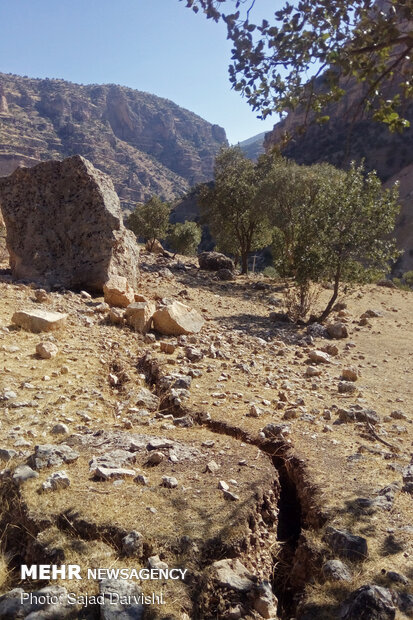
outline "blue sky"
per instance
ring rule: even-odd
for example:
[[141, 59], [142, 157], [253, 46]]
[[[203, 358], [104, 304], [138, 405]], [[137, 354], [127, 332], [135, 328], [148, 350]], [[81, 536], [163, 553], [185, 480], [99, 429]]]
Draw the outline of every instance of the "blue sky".
[[[225, 24], [216, 24], [200, 14], [196, 15], [177, 0], [0, 0], [0, 71], [41, 78], [48, 77], [62, 78], [78, 83], [117, 83], [165, 97], [194, 112], [211, 122], [223, 126], [231, 143], [248, 138], [263, 131], [268, 131], [276, 121], [275, 117], [261, 122], [242, 97], [230, 88], [227, 69], [230, 59], [230, 42], [226, 40]], [[283, 4], [275, 0], [257, 0], [256, 12], [271, 19], [272, 13]]]

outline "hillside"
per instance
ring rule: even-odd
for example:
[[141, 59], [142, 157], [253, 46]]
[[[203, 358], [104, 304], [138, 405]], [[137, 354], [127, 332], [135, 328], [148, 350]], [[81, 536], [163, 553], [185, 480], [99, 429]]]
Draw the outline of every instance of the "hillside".
[[413, 180], [406, 179], [406, 173], [410, 179], [412, 173], [413, 155], [413, 104], [402, 112], [412, 125], [402, 133], [391, 133], [385, 125], [373, 121], [366, 116], [357, 120], [353, 118], [357, 103], [360, 99], [361, 87], [353, 81], [348, 87], [346, 96], [339, 103], [329, 106], [326, 112], [330, 117], [330, 121], [324, 125], [309, 124], [304, 134], [299, 128], [304, 124], [304, 112], [299, 110], [287, 116], [284, 120], [275, 125], [273, 131], [266, 134], [264, 146], [267, 150], [281, 141], [283, 135], [286, 131], [292, 138], [283, 152], [288, 157], [294, 159], [299, 163], [308, 165], [320, 162], [328, 162], [338, 167], [347, 167], [352, 160], [359, 161], [364, 159], [367, 170], [375, 169], [383, 182], [393, 183], [402, 179], [400, 193], [402, 209], [396, 227], [396, 234], [400, 248], [404, 249], [404, 253], [397, 265], [397, 272], [404, 272], [413, 268], [413, 198], [411, 190]]
[[[98, 594], [104, 585], [86, 570], [102, 568], [137, 570], [147, 566], [187, 570], [185, 580], [116, 580], [110, 585], [115, 593], [163, 594], [164, 604], [113, 607], [116, 616], [151, 620], [278, 619], [321, 620], [411, 617], [413, 605], [411, 593], [412, 526], [411, 521], [412, 361], [411, 292], [372, 286], [353, 289], [332, 319], [346, 324], [350, 337], [331, 341], [323, 331], [270, 321], [270, 311], [282, 309], [279, 281], [241, 276], [231, 283], [219, 282], [187, 258], [155, 257], [142, 251], [140, 296], [185, 302], [207, 319], [200, 333], [178, 337], [164, 336], [152, 331], [144, 336], [117, 320], [123, 315], [95, 298], [65, 290], [45, 293], [13, 280], [4, 268], [0, 274], [1, 379], [0, 476], [0, 520], [3, 533], [0, 550], [0, 618], [32, 617], [97, 619], [110, 617], [107, 603], [84, 606], [85, 596]], [[21, 308], [68, 313], [66, 329], [35, 335], [11, 323], [13, 313]], [[20, 564], [79, 564], [83, 577], [81, 581], [20, 581]], [[60, 606], [20, 604], [19, 593], [49, 586], [59, 596]], [[354, 596], [366, 592], [365, 607], [375, 594], [386, 609], [381, 616], [358, 614]], [[56, 355], [47, 360], [35, 353], [38, 344], [55, 347]], [[353, 381], [345, 381], [348, 392], [340, 391], [344, 371], [352, 373]], [[324, 363], [309, 363], [316, 350], [324, 352]], [[68, 590], [80, 603], [68, 605]], [[348, 604], [353, 614], [343, 615]]]
[[20, 165], [29, 166], [50, 159], [60, 159], [76, 154], [84, 155], [97, 167], [111, 176], [124, 208], [128, 208], [154, 194], [170, 199], [184, 193], [194, 184], [212, 178], [214, 157], [221, 145], [227, 144], [225, 132], [221, 127], [211, 124], [189, 111], [181, 108], [172, 102], [154, 95], [115, 85], [78, 85], [63, 80], [39, 79], [0, 74], [0, 176], [8, 175]]
[[253, 160], [257, 160], [259, 156], [265, 152], [264, 145], [264, 139], [267, 132], [263, 132], [239, 143], [239, 146], [247, 157]]

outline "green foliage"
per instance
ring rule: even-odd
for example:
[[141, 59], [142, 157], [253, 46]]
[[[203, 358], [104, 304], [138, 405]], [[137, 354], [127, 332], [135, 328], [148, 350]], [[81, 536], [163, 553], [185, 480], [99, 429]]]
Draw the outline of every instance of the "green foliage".
[[169, 217], [171, 209], [169, 204], [161, 201], [158, 197], [153, 196], [144, 204], [138, 204], [127, 220], [126, 224], [128, 228], [134, 232], [137, 237], [149, 242], [149, 250], [152, 247], [156, 239], [163, 240], [166, 236], [169, 224]]
[[273, 21], [263, 20], [261, 24], [252, 23], [254, 0], [187, 0], [187, 6], [198, 12], [200, 7], [208, 17], [216, 21], [222, 20], [226, 22], [229, 38], [233, 43], [230, 79], [234, 89], [242, 93], [255, 110], [264, 118], [273, 112], [286, 113], [302, 104], [306, 119], [309, 114], [320, 123], [328, 121], [328, 114], [324, 113], [329, 104], [339, 100], [345, 93], [344, 89], [350, 79], [363, 84], [361, 100], [353, 109], [354, 113], [373, 108], [375, 119], [388, 125], [391, 130], [402, 130], [410, 124], [401, 114], [403, 103], [413, 97], [411, 78], [413, 71], [411, 58], [413, 47], [412, 24], [413, 0], [390, 0], [386, 3], [369, 0], [301, 0], [295, 3], [288, 2], [271, 16]]
[[194, 221], [186, 221], [183, 223], [177, 223], [170, 227], [170, 231], [167, 237], [167, 244], [177, 253], [185, 255], [195, 255], [201, 240], [201, 229]]
[[265, 267], [263, 271], [263, 274], [267, 277], [275, 279], [279, 277], [279, 274], [275, 267], [270, 265], [270, 266]]
[[292, 277], [299, 288], [304, 307], [307, 307], [309, 282], [334, 281], [333, 295], [319, 319], [324, 320], [330, 312], [338, 295], [341, 281], [364, 281], [378, 270], [388, 271], [389, 261], [396, 259], [398, 255], [392, 235], [396, 217], [399, 211], [397, 186], [384, 191], [375, 171], [365, 175], [363, 166], [352, 165], [348, 171], [340, 171], [327, 164], [306, 167], [276, 156], [261, 183], [259, 193], [261, 203], [265, 205], [274, 228], [274, 264], [284, 277]]
[[406, 284], [411, 288], [413, 288], [413, 270], [408, 271], [403, 274], [403, 279]]
[[202, 220], [208, 225], [220, 249], [241, 258], [242, 273], [248, 273], [248, 254], [252, 251], [261, 249], [271, 242], [271, 233], [265, 211], [257, 200], [258, 172], [252, 161], [246, 158], [238, 147], [223, 148], [216, 158], [214, 172], [214, 187], [204, 185], [201, 191], [199, 202], [201, 209]]

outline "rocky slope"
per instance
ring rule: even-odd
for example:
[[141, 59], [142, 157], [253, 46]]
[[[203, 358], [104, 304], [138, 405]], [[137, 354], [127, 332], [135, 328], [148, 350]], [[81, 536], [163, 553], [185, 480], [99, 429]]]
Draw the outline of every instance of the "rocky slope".
[[[241, 277], [230, 283], [217, 282], [212, 273], [200, 271], [191, 259], [141, 255], [142, 281], [139, 293], [146, 297], [179, 300], [198, 310], [207, 319], [200, 333], [179, 338], [150, 333], [144, 336], [121, 324], [111, 324], [109, 308], [101, 300], [63, 290], [44, 294], [13, 280], [4, 270], [0, 275], [0, 383], [0, 463], [0, 522], [2, 535], [0, 553], [0, 618], [26, 617], [34, 610], [14, 602], [21, 588], [29, 592], [48, 583], [19, 582], [19, 566], [23, 563], [79, 564], [85, 577], [87, 568], [140, 569], [149, 565], [189, 570], [184, 581], [116, 581], [111, 587], [118, 592], [127, 587], [163, 595], [165, 603], [131, 610], [136, 618], [187, 620], [287, 618], [314, 620], [371, 617], [358, 612], [361, 597], [367, 610], [376, 596], [384, 608], [381, 618], [407, 619], [412, 614], [411, 579], [411, 482], [412, 398], [412, 293], [375, 286], [352, 290], [333, 318], [346, 326], [350, 337], [333, 341], [322, 327], [307, 329], [270, 320], [269, 311], [281, 308], [280, 283], [272, 280]], [[65, 603], [68, 589], [80, 597], [95, 594], [104, 586], [91, 576], [83, 581], [51, 581], [61, 597], [60, 610], [46, 608], [44, 617], [109, 618], [109, 609]], [[44, 309], [67, 313], [67, 329], [44, 334], [32, 334], [11, 324], [12, 313], [23, 307], [30, 311]], [[55, 356], [47, 360], [36, 353], [39, 342], [55, 347]], [[169, 389], [173, 382], [185, 382], [186, 388]], [[110, 478], [107, 470], [122, 468]], [[345, 374], [347, 391], [340, 389]]]
[[224, 129], [213, 125], [170, 101], [153, 95], [117, 85], [78, 85], [61, 80], [39, 79], [0, 74], [0, 175], [8, 175], [18, 166], [30, 166], [47, 159], [59, 159], [76, 154], [84, 155], [98, 168], [110, 174], [124, 207], [130, 207], [154, 194], [170, 199], [185, 192], [192, 184], [211, 179], [214, 158], [220, 146], [227, 143]]
[[265, 145], [267, 150], [280, 142], [284, 133], [290, 134], [292, 138], [284, 150], [284, 154], [300, 163], [308, 165], [319, 162], [328, 162], [339, 167], [345, 167], [353, 160], [360, 161], [364, 158], [367, 170], [376, 169], [383, 182], [394, 182], [402, 179], [400, 193], [402, 209], [396, 227], [396, 235], [399, 246], [404, 252], [396, 267], [397, 272], [404, 272], [413, 268], [413, 198], [411, 193], [413, 154], [413, 104], [402, 112], [412, 125], [402, 133], [391, 133], [384, 125], [377, 123], [366, 117], [354, 119], [354, 114], [357, 109], [357, 104], [360, 99], [360, 86], [353, 82], [347, 86], [347, 94], [340, 102], [329, 107], [326, 112], [330, 117], [330, 121], [323, 125], [309, 124], [304, 134], [298, 129], [305, 124], [304, 113], [301, 109], [275, 125], [273, 131], [266, 134]]
[[239, 146], [247, 157], [255, 161], [257, 160], [259, 156], [265, 152], [264, 145], [264, 139], [267, 132], [263, 132], [239, 143]]

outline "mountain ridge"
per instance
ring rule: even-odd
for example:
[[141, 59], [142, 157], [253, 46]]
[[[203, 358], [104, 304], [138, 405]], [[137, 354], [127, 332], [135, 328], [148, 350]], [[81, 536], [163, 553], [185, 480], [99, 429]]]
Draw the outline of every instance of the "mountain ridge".
[[130, 88], [113, 84], [77, 84], [59, 79], [30, 78], [0, 73], [0, 175], [7, 175], [20, 165], [31, 166], [48, 159], [61, 159], [76, 154], [85, 156], [98, 168], [111, 175], [124, 209], [132, 209], [135, 203], [146, 199], [154, 193], [168, 200], [185, 193], [192, 185], [212, 178], [214, 158], [220, 147], [227, 144], [225, 130], [206, 121], [194, 113], [179, 106], [170, 100]]

